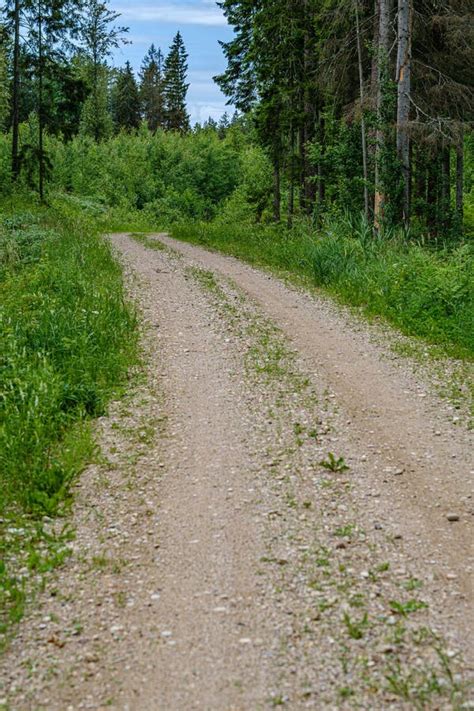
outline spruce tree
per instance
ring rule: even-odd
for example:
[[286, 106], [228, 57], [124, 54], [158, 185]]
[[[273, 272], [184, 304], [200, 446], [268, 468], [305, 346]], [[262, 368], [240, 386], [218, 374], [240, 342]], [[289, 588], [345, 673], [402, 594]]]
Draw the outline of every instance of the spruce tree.
[[[38, 165], [38, 190], [41, 202], [44, 198], [44, 185], [49, 161], [44, 150], [44, 135], [47, 105], [46, 85], [54, 69], [65, 56], [65, 51], [71, 33], [76, 30], [78, 19], [78, 3], [73, 0], [25, 0], [18, 9], [22, 14], [28, 35], [28, 47], [31, 55], [36, 87], [36, 109], [38, 130], [37, 145], [24, 146], [24, 154], [36, 158]], [[15, 2], [14, 13], [15, 31], [17, 22], [16, 11], [18, 3]]]
[[140, 94], [142, 114], [148, 125], [150, 131], [155, 132], [159, 128], [165, 128], [165, 103], [163, 79], [163, 55], [160, 48], [156, 49], [153, 43], [143, 61], [140, 73]]
[[83, 12], [77, 34], [80, 42], [81, 50], [87, 62], [87, 81], [91, 95], [84, 108], [82, 126], [82, 131], [87, 130], [98, 141], [107, 137], [110, 120], [104, 113], [107, 109], [106, 86], [107, 60], [113, 49], [125, 43], [124, 36], [128, 31], [127, 27], [116, 26], [115, 22], [121, 15], [107, 8], [107, 0], [103, 3], [98, 0], [82, 0], [82, 6]]
[[3, 131], [6, 127], [7, 120], [10, 110], [10, 95], [9, 86], [8, 67], [6, 43], [6, 36], [4, 32], [4, 28], [0, 26], [0, 131]]
[[[92, 137], [97, 141], [105, 140], [111, 136], [113, 132], [113, 122], [109, 106], [109, 77], [110, 71], [105, 64], [100, 64], [95, 68], [94, 88], [87, 97], [82, 108], [79, 133], [83, 135]], [[88, 78], [90, 68], [88, 66], [87, 72]]]
[[119, 71], [113, 94], [113, 116], [116, 129], [124, 129], [128, 131], [138, 128], [140, 121], [140, 100], [138, 87], [130, 62], [127, 61], [125, 67]]
[[166, 127], [170, 130], [184, 132], [188, 131], [190, 127], [190, 123], [186, 105], [186, 97], [189, 86], [186, 82], [188, 66], [187, 61], [188, 55], [180, 32], [178, 32], [174, 39], [164, 65], [164, 90], [166, 113]]

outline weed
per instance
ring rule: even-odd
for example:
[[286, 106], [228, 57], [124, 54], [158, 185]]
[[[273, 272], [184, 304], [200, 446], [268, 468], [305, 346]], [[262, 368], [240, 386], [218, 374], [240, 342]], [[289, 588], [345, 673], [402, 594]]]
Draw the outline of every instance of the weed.
[[284, 275], [297, 284], [322, 287], [345, 302], [360, 307], [369, 315], [383, 317], [406, 333], [424, 338], [429, 342], [442, 346], [443, 350], [455, 356], [471, 358], [474, 351], [474, 331], [464, 326], [473, 320], [473, 252], [469, 244], [460, 245], [457, 249], [435, 251], [397, 238], [369, 241], [356, 234], [349, 218], [327, 223], [321, 234], [316, 234], [308, 228], [295, 227], [292, 232], [275, 226], [225, 223], [224, 219], [210, 223], [188, 221], [174, 225], [172, 232], [176, 238], [214, 248]]
[[407, 591], [412, 591], [417, 590], [423, 587], [423, 582], [415, 577], [411, 577], [405, 584], [404, 586]]
[[355, 640], [359, 640], [363, 638], [366, 629], [369, 625], [368, 614], [364, 613], [362, 619], [357, 621], [351, 618], [346, 611], [343, 616], [343, 620], [346, 627], [348, 633], [351, 638]]
[[411, 614], [428, 607], [427, 603], [415, 599], [411, 599], [404, 603], [393, 600], [390, 600], [390, 608], [393, 612], [402, 616], [402, 617], [406, 617]]
[[341, 472], [348, 471], [350, 468], [346, 463], [343, 457], [336, 458], [332, 452], [329, 452], [327, 458], [319, 462], [319, 465], [328, 470], [336, 473]]
[[338, 528], [334, 531], [334, 535], [338, 537], [351, 537], [354, 532], [356, 528], [354, 524], [346, 524], [346, 525]]
[[21, 618], [26, 603], [51, 570], [62, 564], [70, 552], [68, 544], [72, 533], [54, 522], [54, 517], [65, 510], [71, 501], [70, 484], [88, 462], [93, 461], [97, 454], [89, 420], [104, 413], [108, 401], [127, 381], [128, 368], [137, 360], [137, 320], [133, 309], [125, 303], [122, 273], [108, 243], [99, 235], [93, 222], [84, 217], [71, 219], [60, 212], [51, 210], [0, 216], [0, 283], [2, 291], [2, 309], [0, 315], [0, 348], [2, 355], [0, 414], [0, 467], [3, 475], [0, 495], [0, 648], [5, 644], [11, 625]]

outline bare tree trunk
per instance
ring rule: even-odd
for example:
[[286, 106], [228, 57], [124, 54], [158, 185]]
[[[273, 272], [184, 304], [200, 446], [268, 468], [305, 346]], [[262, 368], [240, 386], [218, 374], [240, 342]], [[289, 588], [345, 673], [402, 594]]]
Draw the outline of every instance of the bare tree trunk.
[[396, 80], [397, 84], [397, 154], [400, 161], [403, 187], [402, 218], [405, 224], [410, 224], [410, 140], [408, 127], [410, 112], [411, 90], [412, 29], [413, 15], [413, 0], [398, 0], [398, 39], [397, 72]]
[[366, 219], [369, 220], [369, 200], [368, 177], [367, 139], [365, 117], [364, 113], [365, 109], [365, 102], [364, 81], [362, 57], [362, 46], [360, 29], [359, 8], [359, 0], [355, 0], [355, 8], [357, 43], [360, 90], [361, 114], [361, 126], [362, 148], [364, 183], [364, 210]]
[[464, 215], [464, 204], [463, 200], [464, 184], [464, 133], [462, 127], [461, 129], [459, 140], [456, 149], [456, 213], [460, 224], [462, 224]]
[[382, 175], [382, 164], [386, 142], [386, 135], [385, 118], [383, 110], [385, 86], [388, 70], [390, 46], [390, 36], [389, 32], [390, 20], [391, 0], [378, 0], [378, 17], [379, 21], [378, 32], [377, 63], [376, 96], [377, 125], [376, 138], [375, 177], [374, 220], [375, 227], [379, 229], [383, 223], [384, 217], [385, 199]]
[[[303, 129], [301, 135], [301, 155], [303, 179], [303, 208], [309, 215], [312, 212], [315, 200], [315, 187], [307, 148], [308, 144], [313, 138], [315, 133], [316, 113], [317, 109], [314, 102], [310, 88], [308, 78], [310, 76], [313, 63], [313, 49], [310, 32], [309, 23], [305, 26], [304, 45], [304, 73], [305, 81], [303, 103]], [[309, 16], [310, 11], [309, 0], [304, 0], [304, 5], [305, 15]]]
[[294, 212], [295, 208], [295, 131], [292, 119], [290, 130], [290, 180], [289, 185], [288, 208], [288, 216], [287, 223], [288, 229], [291, 229], [293, 225]]
[[439, 165], [436, 160], [431, 160], [428, 166], [427, 193], [427, 219], [429, 235], [432, 237], [436, 237], [438, 233], [438, 197]]
[[278, 223], [281, 219], [281, 188], [280, 165], [278, 158], [274, 165], [274, 171], [273, 175], [274, 181], [274, 190], [273, 207], [273, 211], [274, 221]]
[[20, 170], [19, 159], [19, 122], [20, 100], [20, 5], [20, 0], [15, 0], [14, 9], [14, 43], [13, 66], [13, 81], [12, 104], [12, 171], [14, 179], [18, 178]]
[[42, 6], [42, 0], [38, 0], [38, 141], [39, 163], [39, 193], [40, 201], [44, 202], [44, 182], [45, 174], [44, 147], [44, 132], [43, 101], [43, 29]]
[[380, 45], [380, 26], [381, 0], [375, 0], [374, 5], [373, 32], [372, 43], [375, 51], [373, 52], [371, 68], [371, 93], [373, 97], [377, 97], [378, 79], [379, 59], [377, 49]]
[[[318, 211], [320, 215], [323, 208], [326, 196], [324, 180], [324, 172], [321, 158], [317, 165], [318, 200]], [[325, 141], [325, 122], [323, 113], [320, 110], [318, 121], [318, 136], [320, 145], [324, 147]]]

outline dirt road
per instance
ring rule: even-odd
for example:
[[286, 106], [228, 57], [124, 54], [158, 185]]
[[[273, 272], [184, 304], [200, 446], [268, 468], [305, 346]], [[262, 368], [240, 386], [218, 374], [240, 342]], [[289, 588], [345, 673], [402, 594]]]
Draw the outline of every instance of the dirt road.
[[451, 410], [401, 363], [388, 360], [385, 347], [373, 342], [368, 329], [324, 299], [302, 293], [242, 263], [162, 236], [143, 245], [123, 234], [111, 237], [128, 269], [131, 288], [145, 314], [146, 373], [132, 394], [99, 424], [103, 458], [78, 481], [74, 519], [77, 534], [71, 559], [22, 625], [0, 667], [2, 707], [18, 710], [92, 709], [244, 711], [271, 708], [353, 709], [470, 708], [465, 683], [472, 674], [474, 512], [472, 440]]

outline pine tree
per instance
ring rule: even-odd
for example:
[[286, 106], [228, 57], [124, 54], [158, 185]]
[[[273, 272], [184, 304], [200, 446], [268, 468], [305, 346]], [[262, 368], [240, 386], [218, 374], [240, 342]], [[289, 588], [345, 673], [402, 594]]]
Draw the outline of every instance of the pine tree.
[[165, 101], [163, 79], [163, 55], [160, 49], [156, 49], [153, 43], [143, 61], [140, 73], [140, 94], [142, 114], [148, 125], [150, 131], [155, 132], [159, 128], [165, 128]]
[[125, 67], [119, 71], [113, 93], [113, 116], [116, 129], [124, 129], [128, 131], [135, 129], [139, 127], [141, 119], [139, 89], [130, 62], [127, 61]]
[[21, 9], [20, 0], [8, 0], [5, 9], [13, 37], [13, 62], [12, 71], [13, 75], [12, 84], [12, 146], [11, 157], [12, 173], [15, 180], [19, 177], [20, 170], [19, 149], [20, 102], [20, 50], [21, 38], [20, 34], [21, 18]]
[[190, 127], [190, 123], [186, 105], [186, 97], [189, 86], [186, 82], [188, 66], [187, 61], [188, 57], [181, 34], [178, 32], [174, 39], [164, 65], [164, 90], [166, 113], [166, 127], [170, 130], [184, 132], [188, 131]]

